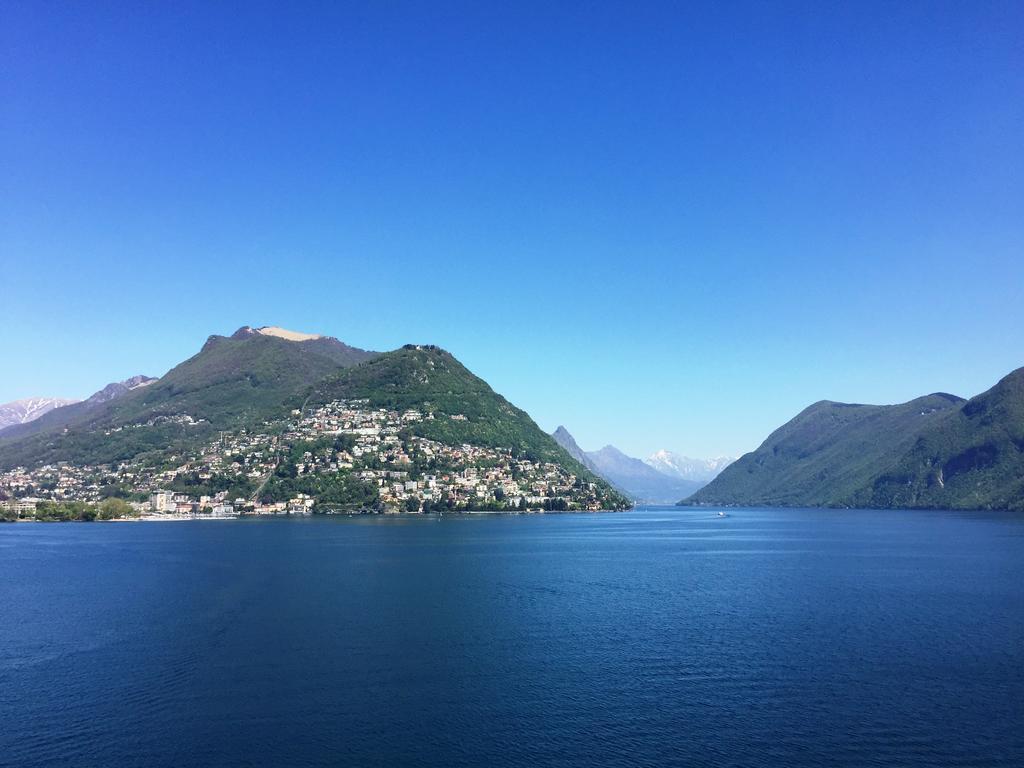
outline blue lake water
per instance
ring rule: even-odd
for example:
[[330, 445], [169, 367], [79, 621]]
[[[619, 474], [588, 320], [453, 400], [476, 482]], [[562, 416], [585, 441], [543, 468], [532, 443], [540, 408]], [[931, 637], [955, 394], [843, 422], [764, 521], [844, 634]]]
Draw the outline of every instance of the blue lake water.
[[365, 518], [0, 526], [0, 765], [147, 766], [413, 765], [430, 766], [617, 766], [1024, 765], [1024, 517], [986, 513], [787, 510], [733, 510], [723, 520], [706, 510], [654, 508], [621, 514], [420, 518]]

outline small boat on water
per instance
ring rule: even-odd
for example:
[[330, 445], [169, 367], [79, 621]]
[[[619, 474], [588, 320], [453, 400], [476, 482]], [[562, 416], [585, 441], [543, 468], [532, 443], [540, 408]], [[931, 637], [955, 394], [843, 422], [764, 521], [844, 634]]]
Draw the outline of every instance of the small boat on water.
[[728, 517], [728, 515], [727, 513], [723, 511], [719, 511], [717, 516], [721, 518]]

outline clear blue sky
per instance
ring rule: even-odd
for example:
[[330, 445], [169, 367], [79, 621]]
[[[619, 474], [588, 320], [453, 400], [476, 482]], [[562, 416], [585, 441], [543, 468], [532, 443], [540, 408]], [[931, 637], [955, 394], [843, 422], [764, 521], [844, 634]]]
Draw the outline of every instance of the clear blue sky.
[[638, 456], [665, 447], [698, 456], [741, 453], [756, 447], [769, 431], [817, 399], [893, 403], [936, 390], [975, 395], [1024, 362], [1024, 8], [1021, 2], [779, 3], [445, 3], [4, 3], [0, 11], [0, 254], [3, 370], [0, 402], [32, 395], [84, 396], [111, 380], [142, 372], [157, 375], [198, 350], [207, 335], [265, 323], [329, 334], [373, 350], [423, 341], [443, 345], [549, 430], [564, 422], [586, 449], [610, 442]]

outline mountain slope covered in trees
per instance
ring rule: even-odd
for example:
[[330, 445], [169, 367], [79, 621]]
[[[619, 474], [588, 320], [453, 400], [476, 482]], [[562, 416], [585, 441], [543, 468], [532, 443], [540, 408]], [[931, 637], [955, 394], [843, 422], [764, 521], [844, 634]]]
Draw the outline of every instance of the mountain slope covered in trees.
[[1024, 509], [1024, 369], [1017, 369], [986, 392], [967, 401], [941, 392], [891, 406], [845, 404], [825, 401], [813, 404], [770, 435], [756, 451], [749, 453], [724, 470], [713, 482], [685, 500], [686, 504], [993, 509]]
[[100, 402], [67, 406], [59, 418], [49, 413], [18, 435], [0, 437], [0, 468], [31, 467], [66, 462], [79, 466], [110, 465], [141, 458], [150, 466], [179, 462], [225, 431], [276, 434], [295, 422], [296, 414], [337, 401], [365, 401], [370, 407], [399, 412], [416, 409], [425, 417], [406, 426], [402, 432], [451, 446], [468, 445], [500, 450], [517, 459], [556, 464], [580, 480], [598, 485], [598, 495], [616, 508], [628, 507], [628, 500], [568, 454], [523, 411], [507, 401], [448, 352], [433, 346], [408, 345], [392, 352], [378, 353], [353, 348], [331, 338], [274, 329], [269, 332], [245, 327], [229, 337], [211, 335], [199, 353], [175, 367], [163, 377]]
[[171, 448], [203, 439], [218, 430], [256, 424], [280, 416], [283, 409], [299, 406], [313, 383], [339, 368], [372, 359], [377, 353], [356, 349], [326, 336], [300, 342], [259, 333], [246, 326], [230, 337], [211, 335], [198, 354], [171, 369], [165, 376], [106, 399], [87, 401], [57, 409], [28, 424], [7, 430], [0, 438], [0, 467], [27, 466], [64, 461], [80, 464], [108, 463], [136, 456], [141, 452]]

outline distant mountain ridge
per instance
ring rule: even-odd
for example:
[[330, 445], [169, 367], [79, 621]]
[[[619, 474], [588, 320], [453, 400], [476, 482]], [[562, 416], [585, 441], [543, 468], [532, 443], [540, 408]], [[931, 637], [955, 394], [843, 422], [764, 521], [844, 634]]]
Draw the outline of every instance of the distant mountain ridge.
[[552, 435], [567, 452], [594, 472], [636, 500], [648, 503], [673, 503], [682, 495], [691, 493], [703, 486], [704, 482], [670, 475], [659, 471], [641, 460], [627, 455], [612, 445], [608, 445], [599, 450], [588, 452], [582, 450], [564, 426], [559, 426]]
[[672, 477], [662, 474], [639, 459], [628, 456], [613, 446], [609, 445], [597, 451], [587, 453], [598, 472], [615, 485], [624, 489], [638, 501], [652, 503], [668, 503], [680, 493], [691, 493], [701, 487], [704, 483]]
[[92, 405], [96, 405], [110, 401], [140, 387], [146, 386], [156, 381], [156, 378], [143, 375], [137, 375], [120, 382], [114, 382], [107, 385], [102, 389], [90, 396], [85, 402]]
[[0, 430], [15, 425], [29, 423], [55, 409], [79, 402], [73, 399], [45, 397], [33, 397], [14, 401], [0, 405]]
[[695, 459], [679, 455], [664, 449], [656, 452], [643, 460], [646, 464], [664, 474], [684, 479], [707, 483], [716, 477], [723, 469], [736, 460], [736, 457], [718, 457], [710, 459]]
[[136, 375], [122, 381], [108, 384], [82, 401], [68, 400], [58, 407], [45, 409], [31, 419], [9, 425], [7, 428], [0, 428], [0, 438], [16, 438], [56, 428], [63, 428], [80, 420], [87, 415], [96, 412], [97, 407], [117, 399], [130, 392], [155, 382], [155, 378], [143, 375]]
[[580, 448], [573, 437], [564, 426], [560, 425], [552, 434], [553, 439], [574, 458], [593, 472], [599, 472], [596, 466], [587, 453]]
[[935, 393], [898, 405], [878, 406], [821, 401], [812, 405], [771, 434], [757, 450], [742, 457], [704, 488], [686, 499], [684, 503], [747, 505], [906, 508], [1024, 509], [1024, 367], [1006, 376], [991, 389], [967, 401], [947, 393]]

